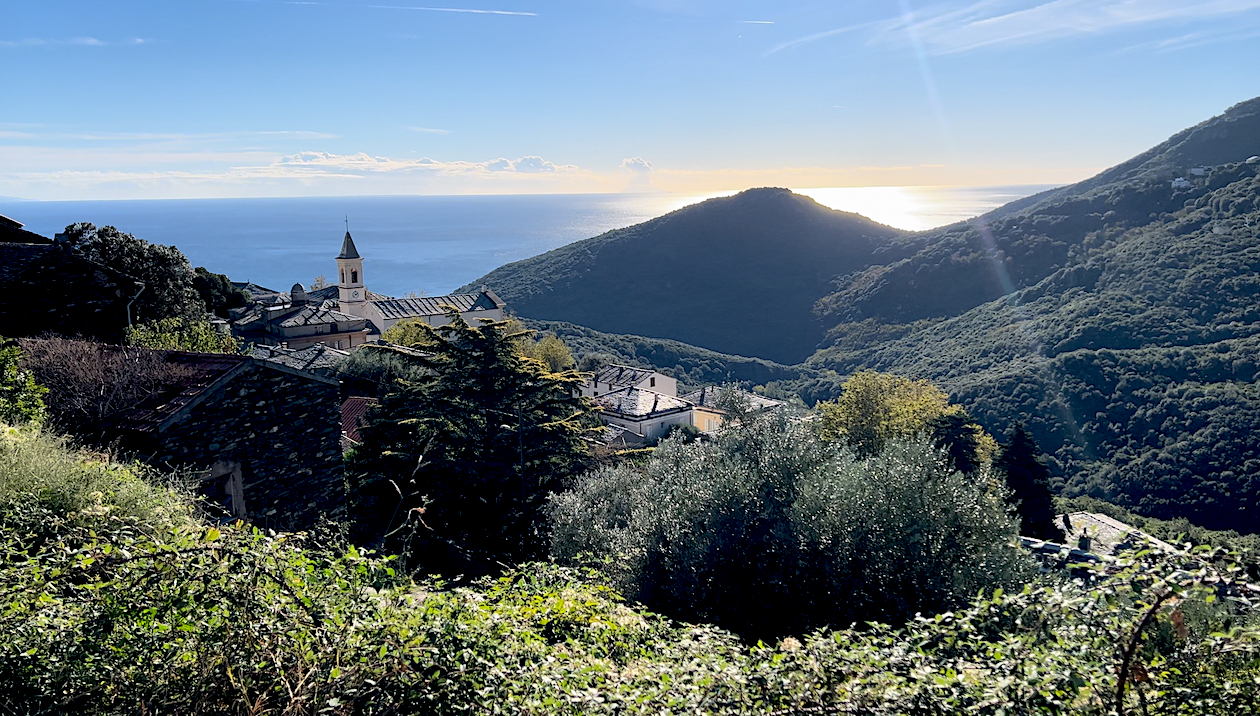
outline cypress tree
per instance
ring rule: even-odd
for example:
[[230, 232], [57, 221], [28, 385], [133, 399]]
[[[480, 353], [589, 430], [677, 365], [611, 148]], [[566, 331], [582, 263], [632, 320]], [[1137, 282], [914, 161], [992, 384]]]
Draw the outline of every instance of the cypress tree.
[[[351, 484], [356, 493], [359, 537], [386, 537], [409, 520], [485, 559], [512, 562], [544, 556], [546, 540], [539, 527], [547, 494], [564, 489], [567, 478], [580, 470], [589, 452], [584, 438], [597, 423], [590, 403], [576, 396], [581, 374], [571, 370], [552, 372], [540, 361], [520, 355], [518, 343], [522, 333], [512, 331], [505, 320], [472, 327], [451, 308], [447, 325], [436, 328], [417, 323], [422, 333], [410, 350], [367, 346], [358, 350], [389, 352], [410, 364], [419, 380], [398, 379], [361, 431], [364, 441], [350, 461]], [[386, 547], [405, 553], [412, 548], [387, 542]], [[424, 563], [425, 554], [408, 554], [413, 562]]]
[[934, 418], [929, 424], [933, 444], [939, 449], [946, 450], [951, 467], [964, 474], [975, 474], [979, 469], [979, 436], [981, 428], [964, 409], [956, 409]]
[[1013, 427], [1009, 442], [1003, 446], [995, 465], [1005, 477], [1011, 500], [1021, 521], [1021, 535], [1038, 539], [1060, 542], [1065, 538], [1056, 524], [1052, 497], [1049, 485], [1050, 472], [1045, 464], [1044, 455], [1022, 422]]

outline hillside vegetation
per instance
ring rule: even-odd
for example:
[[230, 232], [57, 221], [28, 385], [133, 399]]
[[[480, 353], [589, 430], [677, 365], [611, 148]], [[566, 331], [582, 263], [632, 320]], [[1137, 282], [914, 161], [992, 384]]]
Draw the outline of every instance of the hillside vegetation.
[[[1256, 165], [1234, 164], [1215, 167], [1209, 180], [1175, 212], [1135, 229], [1102, 232], [1057, 271], [1031, 286], [949, 318], [892, 329], [873, 322], [843, 325], [832, 331], [832, 344], [808, 360], [816, 375], [796, 386], [815, 400], [834, 395], [841, 375], [863, 367], [927, 377], [946, 387], [992, 430], [1022, 418], [1053, 457], [1067, 494], [1093, 494], [1160, 518], [1185, 517], [1211, 528], [1260, 532], [1260, 517], [1253, 508], [1260, 489], [1260, 308], [1260, 185]], [[866, 340], [874, 330], [884, 331], [883, 340]]]
[[1203, 580], [1229, 575], [1202, 558], [1181, 558], [1190, 568], [1150, 556], [1119, 562], [1114, 576], [1094, 584], [1042, 581], [1014, 594], [988, 590], [953, 612], [914, 619], [901, 629], [875, 624], [749, 645], [717, 627], [676, 623], [629, 604], [591, 573], [543, 564], [523, 565], [498, 578], [461, 587], [413, 581], [395, 569], [397, 561], [361, 553], [329, 531], [318, 534], [266, 534], [240, 524], [202, 523], [190, 501], [150, 481], [134, 467], [74, 451], [47, 435], [0, 426], [0, 632], [0, 706], [6, 713], [353, 714], [731, 714], [754, 713], [985, 714], [1247, 714], [1255, 703], [1258, 633], [1240, 604], [1219, 600]]
[[794, 364], [808, 356], [823, 337], [823, 326], [810, 310], [816, 300], [827, 291], [834, 276], [862, 269], [872, 263], [901, 257], [889, 240], [904, 233], [854, 214], [831, 210], [785, 189], [755, 189], [732, 197], [713, 199], [628, 228], [613, 231], [502, 267], [463, 288], [488, 283], [522, 317], [575, 323], [604, 332], [674, 339], [719, 352]]

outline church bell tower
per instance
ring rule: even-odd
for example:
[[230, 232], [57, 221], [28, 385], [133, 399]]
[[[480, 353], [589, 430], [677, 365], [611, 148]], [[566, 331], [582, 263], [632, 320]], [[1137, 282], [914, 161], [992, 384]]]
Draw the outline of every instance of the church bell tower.
[[339, 275], [338, 291], [339, 303], [339, 310], [344, 313], [362, 317], [366, 301], [366, 290], [363, 279], [362, 260], [348, 230], [345, 235], [341, 251], [336, 260], [338, 265]]

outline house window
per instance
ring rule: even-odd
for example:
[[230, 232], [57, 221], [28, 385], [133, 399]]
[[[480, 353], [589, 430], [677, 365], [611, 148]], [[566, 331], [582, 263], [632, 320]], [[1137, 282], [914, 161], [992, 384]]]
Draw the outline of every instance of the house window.
[[650, 387], [654, 387], [656, 386], [656, 382], [655, 377], [651, 377], [650, 380]]

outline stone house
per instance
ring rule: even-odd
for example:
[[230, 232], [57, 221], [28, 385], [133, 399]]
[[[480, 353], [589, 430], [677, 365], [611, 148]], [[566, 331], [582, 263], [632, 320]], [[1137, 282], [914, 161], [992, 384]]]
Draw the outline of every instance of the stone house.
[[335, 380], [271, 362], [238, 355], [164, 352], [169, 374], [163, 381], [165, 388], [109, 420], [108, 433], [123, 449], [156, 466], [192, 468], [201, 475], [200, 492], [220, 507], [224, 518], [240, 518], [262, 526], [289, 529], [308, 527], [322, 515], [339, 516], [345, 512], [346, 496], [342, 464], [338, 385]]
[[295, 284], [282, 304], [259, 303], [234, 313], [232, 324], [232, 334], [251, 343], [297, 349], [319, 344], [337, 350], [350, 350], [377, 338], [379, 334], [367, 319], [339, 311], [335, 300], [312, 300], [300, 284]]
[[632, 387], [647, 390], [669, 396], [677, 396], [677, 382], [674, 378], [652, 370], [616, 364], [608, 364], [594, 372], [578, 389], [581, 396], [593, 398], [614, 391]]
[[716, 430], [721, 424], [724, 415], [718, 410], [699, 406], [681, 398], [636, 387], [626, 387], [602, 394], [591, 399], [600, 410], [602, 422], [626, 429], [645, 439], [658, 439], [665, 436], [674, 425], [689, 425], [704, 431]]
[[92, 262], [62, 244], [25, 230], [19, 222], [0, 216], [0, 333], [9, 337], [23, 337], [52, 333], [68, 336], [81, 336], [114, 343], [121, 343], [130, 322], [130, 306], [144, 289], [144, 283], [108, 267]]

